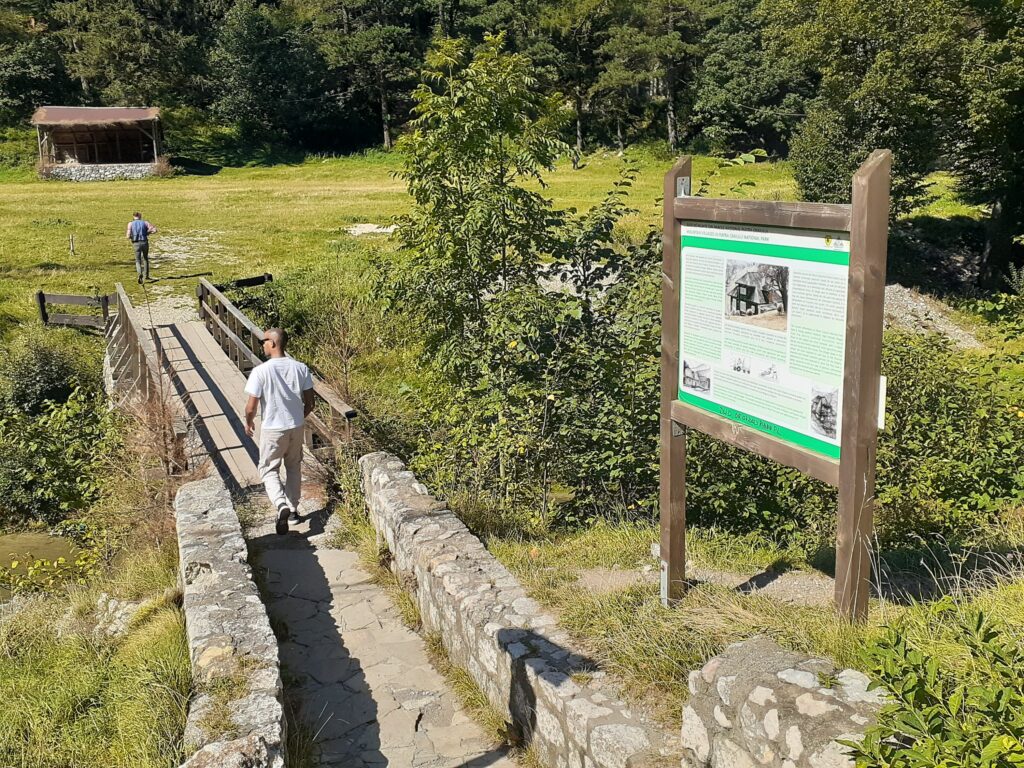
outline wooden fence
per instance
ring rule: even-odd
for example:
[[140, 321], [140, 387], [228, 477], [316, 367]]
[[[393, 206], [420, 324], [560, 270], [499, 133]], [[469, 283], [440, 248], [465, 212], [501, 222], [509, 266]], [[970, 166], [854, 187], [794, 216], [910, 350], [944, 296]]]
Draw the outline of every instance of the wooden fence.
[[[91, 296], [62, 294], [49, 294], [39, 290], [36, 295], [36, 299], [41, 322], [45, 325], [55, 325], [75, 327], [85, 327], [106, 330], [110, 323], [110, 310], [109, 305], [116, 295]], [[52, 313], [48, 310], [50, 305], [70, 305], [75, 306], [98, 307], [102, 315], [88, 314]]]
[[[241, 373], [247, 374], [263, 361], [262, 354], [263, 331], [229, 300], [218, 287], [201, 278], [197, 290], [199, 314], [207, 329]], [[316, 400], [326, 410], [326, 420], [315, 412], [306, 419], [308, 443], [314, 444], [314, 437], [322, 445], [334, 445], [352, 441], [352, 421], [358, 414], [334, 389], [314, 373], [313, 377]], [[235, 281], [234, 286], [256, 285], [273, 279], [268, 275], [246, 281]]]
[[161, 441], [165, 444], [160, 456], [170, 473], [184, 472], [188, 465], [185, 447], [188, 438], [190, 421], [179, 403], [171, 397], [171, 380], [162, 374], [162, 353], [153, 335], [143, 325], [122, 284], [118, 283], [113, 298], [118, 308], [106, 330], [108, 360], [112, 385], [112, 395], [116, 392], [124, 401], [137, 394], [141, 404], [156, 402], [164, 410], [160, 419]]
[[125, 292], [122, 284], [117, 283], [114, 297], [118, 310], [107, 328], [108, 357], [115, 391], [124, 394], [137, 391], [144, 402], [159, 394], [161, 384], [159, 359], [155, 345], [150, 335], [143, 326], [131, 301]]

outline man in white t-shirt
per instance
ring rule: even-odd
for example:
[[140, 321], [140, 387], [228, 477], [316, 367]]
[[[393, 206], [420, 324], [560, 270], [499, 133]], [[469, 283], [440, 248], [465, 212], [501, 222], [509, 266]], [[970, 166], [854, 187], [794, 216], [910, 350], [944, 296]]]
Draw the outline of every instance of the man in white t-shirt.
[[[268, 495], [277, 512], [276, 530], [278, 534], [287, 534], [289, 521], [297, 522], [300, 497], [305, 417], [311, 412], [314, 404], [312, 376], [307, 366], [286, 355], [287, 335], [281, 328], [271, 328], [264, 331], [263, 349], [269, 360], [251, 370], [245, 390], [249, 396], [245, 409], [247, 435], [253, 437], [257, 405], [261, 411], [258, 472]], [[286, 481], [282, 487], [280, 470], [283, 463]]]

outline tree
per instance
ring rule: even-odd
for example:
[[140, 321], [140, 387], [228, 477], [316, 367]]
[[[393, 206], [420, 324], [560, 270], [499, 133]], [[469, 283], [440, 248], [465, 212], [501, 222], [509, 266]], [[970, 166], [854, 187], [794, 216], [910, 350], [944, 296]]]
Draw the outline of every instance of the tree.
[[388, 149], [392, 147], [396, 127], [404, 121], [410, 92], [423, 59], [422, 42], [413, 29], [417, 5], [393, 0], [345, 0], [333, 6], [333, 14], [328, 14], [318, 29], [321, 48], [337, 74], [336, 79], [340, 86], [337, 91], [342, 104], [360, 100], [373, 106], [379, 117], [383, 146]]
[[667, 142], [671, 151], [676, 152], [680, 143], [679, 115], [689, 113], [692, 99], [692, 85], [701, 54], [700, 37], [703, 31], [705, 8], [701, 0], [648, 0], [641, 6], [654, 54], [654, 66], [651, 73], [656, 87], [652, 89], [664, 97]]
[[641, 102], [646, 84], [650, 82], [652, 75], [652, 64], [656, 59], [654, 43], [644, 30], [625, 21], [616, 26], [599, 50], [603, 60], [601, 69], [596, 81], [590, 90], [590, 96], [603, 115], [610, 117], [615, 127], [616, 142], [620, 153], [625, 149], [624, 125], [638, 111], [642, 112]]
[[986, 205], [990, 210], [981, 279], [993, 287], [998, 287], [1014, 255], [1014, 240], [1024, 233], [1024, 73], [1024, 5], [1013, 0], [976, 0], [972, 4], [978, 32], [967, 44], [963, 70], [964, 114], [953, 131], [954, 169], [959, 178], [958, 192], [965, 200]]
[[227, 14], [211, 58], [214, 71], [218, 73], [216, 111], [222, 118], [237, 123], [247, 136], [270, 132], [297, 138], [320, 102], [324, 75], [324, 64], [302, 31], [290, 25], [269, 6], [257, 4], [254, 0], [238, 0]]
[[65, 49], [64, 60], [69, 73], [78, 80], [86, 100], [135, 105], [183, 101], [188, 104], [188, 95], [195, 84], [195, 77], [205, 64], [205, 56], [198, 45], [194, 25], [185, 22], [191, 18], [187, 9], [174, 0], [66, 0], [54, 4], [53, 15], [58, 25], [57, 33]]
[[923, 195], [923, 180], [940, 153], [958, 91], [963, 30], [958, 0], [897, 0], [885, 5], [845, 0], [789, 0], [761, 5], [768, 21], [766, 32], [777, 56], [791, 60], [820, 78], [819, 90], [793, 144], [791, 158], [795, 175], [805, 199], [829, 202], [849, 202], [850, 176], [873, 149], [886, 148], [893, 151], [892, 215], [908, 211]]
[[32, 8], [29, 4], [21, 13], [13, 7], [0, 11], [0, 125], [17, 122], [28, 116], [34, 108], [42, 104], [62, 101], [72, 90], [61, 60], [56, 41], [50, 33], [45, 18], [45, 7]]
[[554, 65], [558, 73], [558, 84], [571, 96], [575, 115], [575, 154], [573, 160], [574, 166], [584, 147], [584, 123], [588, 105], [587, 96], [597, 79], [599, 70], [598, 50], [608, 35], [613, 6], [611, 0], [547, 0], [542, 8], [541, 29], [550, 37], [553, 47], [557, 52]]
[[696, 80], [693, 113], [694, 122], [701, 126], [701, 134], [716, 153], [745, 150], [752, 147], [761, 147], [780, 154], [786, 153], [790, 136], [804, 115], [804, 103], [814, 93], [810, 76], [794, 58], [772, 56], [766, 48], [763, 31], [764, 20], [756, 13], [761, 0], [727, 0], [715, 9], [711, 26], [701, 43], [704, 55]]

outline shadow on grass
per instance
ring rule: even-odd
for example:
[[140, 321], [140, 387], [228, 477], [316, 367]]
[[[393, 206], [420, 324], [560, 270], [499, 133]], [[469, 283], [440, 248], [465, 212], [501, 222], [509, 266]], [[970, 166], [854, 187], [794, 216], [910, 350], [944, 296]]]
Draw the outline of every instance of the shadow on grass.
[[890, 230], [887, 280], [941, 294], [967, 292], [977, 284], [985, 240], [985, 223], [962, 215], [945, 218], [922, 215], [897, 222]]
[[[898, 605], [909, 605], [917, 602], [938, 600], [945, 596], [989, 588], [1024, 574], [1024, 545], [988, 543], [973, 545], [952, 543], [936, 537], [935, 542], [876, 551], [872, 556], [872, 595]], [[821, 547], [808, 555], [808, 563], [813, 569], [834, 578], [836, 563], [835, 548]]]

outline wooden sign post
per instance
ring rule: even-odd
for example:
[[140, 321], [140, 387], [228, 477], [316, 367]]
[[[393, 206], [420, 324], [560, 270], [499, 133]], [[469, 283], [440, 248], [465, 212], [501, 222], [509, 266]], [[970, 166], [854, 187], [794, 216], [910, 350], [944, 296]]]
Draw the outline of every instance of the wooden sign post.
[[661, 585], [664, 604], [680, 599], [685, 589], [685, 518], [686, 428], [691, 428], [795, 468], [840, 489], [835, 596], [838, 612], [854, 621], [866, 617], [868, 604], [885, 274], [887, 248], [891, 152], [875, 151], [854, 175], [852, 205], [690, 198], [691, 158], [680, 159], [665, 177], [661, 394]]

